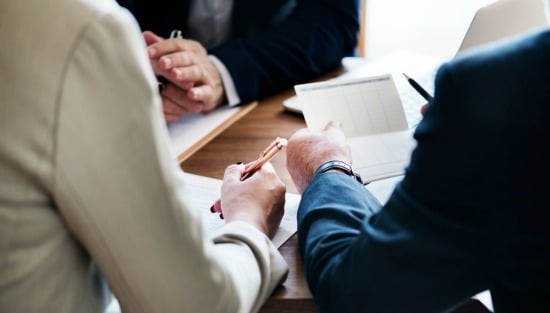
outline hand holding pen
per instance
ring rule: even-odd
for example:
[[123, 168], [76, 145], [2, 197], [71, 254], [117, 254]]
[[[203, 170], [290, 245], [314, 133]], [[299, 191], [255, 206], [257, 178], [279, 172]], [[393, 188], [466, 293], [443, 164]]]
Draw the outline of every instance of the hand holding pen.
[[[287, 145], [287, 139], [278, 137], [260, 154], [258, 159], [249, 163], [245, 165], [240, 175], [239, 180], [242, 182], [250, 179], [253, 175], [259, 171], [267, 164], [270, 170], [271, 169], [276, 176], [272, 167], [268, 162], [279, 152]], [[220, 213], [220, 218], [224, 218], [222, 211], [221, 205], [221, 201], [219, 198], [212, 206], [210, 210], [213, 213]], [[224, 186], [227, 182], [224, 175]], [[224, 195], [222, 186], [222, 199]], [[242, 163], [236, 165], [242, 167]], [[235, 166], [230, 166], [228, 169]], [[264, 176], [262, 179], [266, 179]], [[262, 180], [262, 184], [264, 183]], [[226, 173], [227, 176], [227, 170]]]

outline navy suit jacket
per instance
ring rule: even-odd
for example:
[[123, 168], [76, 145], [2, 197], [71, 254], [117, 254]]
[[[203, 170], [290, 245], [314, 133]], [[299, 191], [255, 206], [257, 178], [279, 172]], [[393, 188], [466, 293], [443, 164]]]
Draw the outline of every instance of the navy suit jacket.
[[303, 194], [298, 215], [299, 243], [310, 288], [322, 312], [441, 312], [461, 303], [477, 293], [487, 289], [491, 290], [495, 312], [548, 312], [550, 308], [550, 238], [548, 193], [550, 172], [548, 145], [550, 137], [550, 30], [530, 35], [519, 40], [485, 48], [460, 57], [442, 66], [436, 76], [434, 99], [415, 133], [417, 144], [404, 178], [396, 187], [387, 203], [383, 206], [360, 184], [347, 175], [331, 172], [317, 175]]
[[[232, 39], [208, 51], [219, 58], [228, 69], [234, 81], [241, 100], [245, 102], [273, 94], [296, 84], [306, 82], [323, 74], [339, 66], [343, 57], [353, 55], [356, 46], [359, 27], [358, 0], [234, 0], [232, 23]], [[151, 30], [162, 36], [167, 37], [172, 29], [186, 29], [190, 1], [184, 0], [116, 0], [122, 5], [130, 9], [138, 21], [142, 30]]]

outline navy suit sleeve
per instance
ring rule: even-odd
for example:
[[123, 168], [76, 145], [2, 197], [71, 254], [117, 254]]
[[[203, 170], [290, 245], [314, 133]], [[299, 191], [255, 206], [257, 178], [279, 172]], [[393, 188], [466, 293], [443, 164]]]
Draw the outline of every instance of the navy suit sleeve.
[[[446, 244], [446, 235], [437, 236], [422, 229], [429, 228], [437, 233], [448, 234], [457, 230], [458, 226], [449, 223], [437, 226], [436, 217], [413, 212], [395, 212], [388, 208], [409, 206], [401, 189], [396, 190], [383, 210], [374, 214], [370, 212], [380, 210], [380, 204], [364, 187], [345, 175], [334, 173], [325, 173], [317, 176], [305, 192], [299, 210], [299, 221], [298, 234], [300, 251], [303, 256], [307, 279], [310, 289], [321, 312], [437, 312], [449, 307], [449, 303], [457, 304], [471, 295], [484, 289], [476, 277], [477, 273], [460, 257], [462, 248]], [[463, 277], [471, 277], [466, 283], [460, 281]]]
[[434, 99], [415, 133], [417, 143], [403, 181], [398, 184], [386, 204], [380, 209], [366, 190], [347, 176], [337, 173], [317, 174], [303, 194], [298, 214], [298, 236], [309, 285], [321, 312], [441, 312], [449, 309], [481, 291], [490, 289], [495, 307], [503, 312], [538, 311], [548, 303], [548, 276], [548, 210], [540, 204], [547, 202], [547, 185], [533, 176], [547, 177], [549, 171], [545, 161], [549, 156], [532, 143], [547, 142], [550, 93], [545, 86], [550, 80], [549, 64], [550, 31], [533, 38], [459, 58], [441, 67], [436, 77]]
[[298, 0], [291, 14], [281, 22], [274, 25], [268, 29], [242, 38], [237, 37], [209, 51], [223, 62], [232, 76], [241, 99], [244, 102], [267, 96], [291, 87], [295, 84], [306, 82], [323, 74], [339, 66], [343, 57], [353, 55], [356, 46], [359, 26], [358, 0]]

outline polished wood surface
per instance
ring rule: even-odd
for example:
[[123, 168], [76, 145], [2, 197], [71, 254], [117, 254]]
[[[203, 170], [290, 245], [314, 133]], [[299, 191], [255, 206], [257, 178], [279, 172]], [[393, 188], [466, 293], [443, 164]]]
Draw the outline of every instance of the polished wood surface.
[[[228, 164], [255, 160], [262, 151], [278, 136], [288, 138], [298, 129], [305, 127], [303, 116], [285, 111], [281, 101], [295, 94], [291, 89], [275, 96], [259, 101], [259, 105], [241, 119], [236, 122], [190, 157], [183, 162], [181, 166], [186, 172], [221, 179]], [[283, 286], [279, 287], [263, 307], [259, 313], [310, 313], [318, 312], [308, 288], [303, 267], [303, 263], [298, 250], [297, 236], [295, 235], [279, 249], [289, 266], [289, 275]], [[279, 153], [271, 162], [287, 187], [287, 191], [296, 193], [296, 189], [286, 168], [286, 153]], [[485, 313], [489, 312], [481, 302], [475, 300], [471, 300], [456, 309], [452, 313]]]
[[[259, 101], [258, 106], [219, 135], [182, 163], [182, 168], [187, 172], [222, 179], [225, 169], [229, 164], [236, 163], [240, 161], [246, 163], [257, 159], [260, 153], [277, 137], [289, 138], [296, 130], [305, 127], [305, 121], [301, 115], [287, 112], [282, 105], [282, 101], [294, 94], [292, 89], [272, 97]], [[286, 153], [278, 153], [271, 162], [286, 185], [288, 192], [297, 192], [286, 168]]]
[[[294, 94], [292, 90], [288, 90], [273, 97], [262, 100], [257, 107], [202, 148], [182, 163], [182, 168], [187, 172], [222, 179], [224, 171], [228, 164], [255, 160], [261, 151], [278, 136], [288, 138], [298, 129], [305, 127], [305, 122], [302, 116], [285, 111], [281, 102]], [[318, 312], [310, 294], [305, 277], [303, 266], [298, 250], [297, 237], [295, 235], [279, 249], [289, 266], [289, 275], [284, 285], [278, 288], [272, 297], [262, 308], [261, 313], [283, 312], [287, 313]], [[297, 192], [286, 168], [286, 153], [278, 153], [271, 162], [287, 187], [288, 192]]]

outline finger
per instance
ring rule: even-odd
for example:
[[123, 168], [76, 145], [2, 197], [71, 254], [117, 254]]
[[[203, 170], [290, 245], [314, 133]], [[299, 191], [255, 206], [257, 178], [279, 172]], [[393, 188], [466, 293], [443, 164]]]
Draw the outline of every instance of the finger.
[[224, 181], [240, 182], [245, 166], [242, 162], [237, 163], [239, 164], [234, 164], [227, 166], [224, 175]]
[[226, 101], [225, 94], [222, 86], [214, 86], [207, 84], [205, 84], [200, 86], [196, 86], [188, 90], [187, 94], [190, 99], [194, 100], [203, 104], [203, 111], [208, 112], [213, 110], [220, 105]]
[[157, 62], [152, 61], [154, 73], [158, 76], [163, 76], [164, 80], [170, 82], [173, 86], [174, 87], [179, 87], [179, 89], [185, 90], [185, 92], [194, 86], [195, 82], [191, 81], [183, 81], [177, 80], [173, 78], [174, 74], [171, 74], [171, 71], [166, 71], [161, 69], [157, 66], [155, 66], [155, 62], [156, 64]]
[[187, 113], [191, 112], [196, 113], [204, 111], [204, 104], [201, 102], [199, 102], [189, 99], [186, 91], [172, 84], [168, 84], [164, 89], [162, 94], [163, 98], [167, 98], [174, 104], [187, 111], [185, 112]]
[[173, 115], [164, 113], [166, 114], [164, 114], [166, 122], [169, 124], [174, 123], [180, 120], [183, 116], [184, 115]]
[[188, 51], [177, 51], [177, 52], [164, 55], [159, 58], [159, 64], [162, 69], [167, 70], [178, 67], [185, 67], [193, 65], [196, 63], [195, 53]]
[[265, 162], [260, 169], [262, 171], [268, 173], [272, 173], [270, 174], [276, 173], [276, 172], [271, 162]]
[[[242, 181], [247, 180], [251, 181], [255, 184], [259, 182], [254, 182], [256, 180], [262, 180], [266, 178], [274, 175], [277, 176], [276, 172], [271, 163], [270, 162], [266, 162], [258, 168], [254, 170], [251, 172], [244, 174], [241, 178]], [[257, 162], [251, 162], [252, 164]]]
[[220, 213], [222, 212], [221, 203], [221, 199], [217, 199], [211, 207], [210, 210], [213, 213]]
[[183, 116], [184, 114], [188, 113], [188, 110], [178, 104], [168, 97], [162, 96], [163, 112], [166, 114], [179, 116]]
[[143, 33], [143, 37], [147, 46], [160, 42], [164, 40], [165, 39], [157, 35], [151, 31], [144, 31]]
[[325, 127], [325, 130], [328, 130], [334, 128], [341, 129], [342, 125], [342, 123], [340, 121], [336, 120], [330, 120]]
[[148, 53], [150, 58], [159, 58], [164, 55], [171, 54], [176, 52], [185, 51], [193, 51], [196, 53], [205, 54], [206, 50], [200, 44], [195, 41], [186, 39], [181, 39], [178, 38], [174, 39], [169, 39], [158, 42], [149, 46], [148, 49]]
[[188, 90], [187, 94], [190, 99], [196, 101], [204, 102], [208, 102], [211, 100], [212, 96], [212, 87], [208, 85], [203, 85], [195, 87], [194, 87]]
[[422, 115], [425, 115], [426, 112], [429, 107], [429, 103], [425, 103], [424, 106], [423, 104], [420, 110]]
[[204, 77], [204, 73], [201, 67], [195, 64], [194, 64], [183, 67], [172, 68], [170, 75], [173, 80], [183, 82], [187, 82], [204, 83], [205, 81]]
[[345, 140], [345, 136], [342, 128], [341, 127], [341, 122], [335, 120], [331, 120], [326, 126], [323, 132], [324, 132], [324, 136], [337, 140]]

